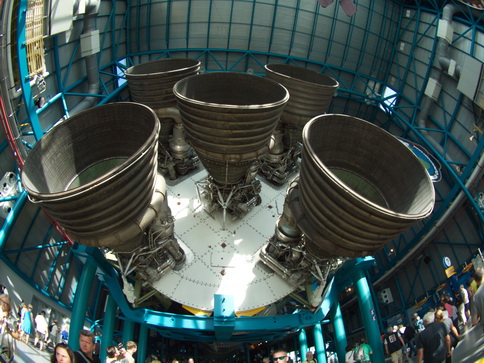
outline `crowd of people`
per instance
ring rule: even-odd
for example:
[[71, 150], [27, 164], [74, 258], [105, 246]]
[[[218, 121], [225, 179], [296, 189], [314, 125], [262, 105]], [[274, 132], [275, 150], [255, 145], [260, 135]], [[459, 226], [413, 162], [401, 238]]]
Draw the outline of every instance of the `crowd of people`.
[[[484, 268], [478, 267], [465, 286], [461, 284], [453, 297], [449, 293], [441, 296], [439, 304], [434, 308], [429, 308], [427, 313], [421, 318], [418, 313], [414, 313], [411, 321], [407, 325], [389, 326], [382, 336], [385, 354], [391, 358], [392, 363], [402, 363], [411, 357], [415, 358], [417, 363], [425, 362], [438, 363], [451, 362], [453, 350], [463, 338], [463, 334], [465, 330], [477, 324], [482, 325], [484, 334], [484, 288], [479, 288], [484, 282]], [[364, 362], [370, 362], [371, 349], [363, 338], [360, 343], [346, 348], [345, 363]]]
[[[429, 308], [422, 319], [417, 313], [413, 314], [412, 319], [407, 325], [389, 326], [382, 336], [382, 342], [385, 354], [391, 358], [392, 363], [401, 363], [411, 357], [415, 357], [417, 362], [444, 363], [451, 362], [452, 351], [463, 337], [463, 330], [478, 324], [482, 325], [484, 334], [484, 288], [479, 288], [484, 282], [484, 269], [479, 266], [466, 284], [459, 287], [454, 296], [442, 295], [439, 304], [434, 308]], [[78, 351], [73, 351], [67, 342], [67, 327], [61, 328], [56, 319], [49, 325], [45, 311], [41, 311], [34, 317], [33, 306], [22, 302], [18, 312], [13, 311], [8, 294], [0, 293], [0, 316], [1, 320], [0, 331], [5, 339], [18, 340], [44, 351], [48, 345], [53, 347], [51, 363], [100, 363], [99, 356], [96, 352], [95, 334], [88, 330], [81, 330]], [[137, 350], [137, 344], [130, 340], [126, 345], [110, 346], [106, 349], [106, 362], [135, 363], [134, 355]], [[373, 351], [364, 338], [346, 349], [345, 363], [370, 362]], [[290, 358], [285, 350], [278, 350], [273, 353], [273, 363], [291, 363]], [[2, 354], [14, 356], [14, 344], [2, 343]], [[312, 352], [307, 352], [305, 363], [317, 363]], [[161, 363], [157, 356], [152, 355], [146, 362]], [[263, 360], [267, 362], [271, 360], [267, 357]], [[188, 363], [194, 363], [191, 357]], [[179, 363], [176, 359], [171, 363]], [[30, 343], [33, 336], [33, 344]]]
[[[0, 329], [2, 358], [12, 361], [15, 354], [15, 340], [21, 341], [42, 351], [51, 346], [53, 351], [51, 357], [51, 363], [100, 363], [99, 355], [95, 353], [96, 347], [95, 334], [88, 330], [84, 330], [80, 331], [79, 345], [80, 349], [76, 351], [72, 350], [67, 341], [68, 335], [66, 326], [61, 329], [56, 319], [49, 325], [45, 310], [40, 311], [34, 318], [33, 305], [22, 302], [18, 311], [14, 311], [8, 294], [0, 293]], [[115, 346], [108, 347], [106, 362], [135, 363], [134, 355], [137, 350], [137, 344], [132, 341], [128, 341], [125, 348], [120, 346], [119, 349]]]
[[[466, 283], [467, 287], [460, 285], [459, 289], [453, 297], [448, 294], [441, 297], [440, 303], [435, 309], [431, 309], [423, 316], [422, 323], [424, 327], [415, 337], [415, 341], [417, 349], [417, 362], [451, 362], [453, 350], [463, 338], [464, 331], [473, 326], [479, 324], [484, 327], [484, 288], [480, 287], [484, 282], [484, 269], [480, 266]], [[420, 320], [417, 314], [413, 321]]]
[[[99, 356], [96, 352], [95, 334], [88, 330], [81, 330], [79, 340], [79, 350], [73, 351], [67, 343], [62, 342], [57, 344], [51, 357], [51, 363], [101, 363]], [[107, 355], [106, 358], [105, 363], [119, 362], [120, 363], [135, 363], [135, 360], [133, 356], [137, 350], [137, 344], [132, 341], [128, 341], [125, 348], [120, 345], [118, 346], [109, 346], [106, 350]]]
[[[61, 330], [58, 320], [54, 319], [50, 324], [47, 319], [45, 310], [41, 310], [34, 318], [33, 308], [32, 304], [27, 304], [22, 301], [19, 308], [17, 324], [18, 339], [25, 343], [43, 351], [49, 346], [53, 347], [58, 343], [67, 342], [67, 334], [68, 327], [64, 326]], [[33, 344], [31, 341], [31, 337], [33, 337]]]

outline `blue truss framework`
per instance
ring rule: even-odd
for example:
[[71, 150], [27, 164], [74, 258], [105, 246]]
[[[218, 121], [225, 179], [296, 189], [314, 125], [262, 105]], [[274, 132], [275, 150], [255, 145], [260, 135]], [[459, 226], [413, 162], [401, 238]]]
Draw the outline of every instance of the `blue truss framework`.
[[[171, 49], [167, 40], [165, 50], [150, 50], [143, 52], [130, 52], [131, 34], [123, 29], [130, 29], [133, 22], [141, 23], [139, 7], [135, 7], [135, 16], [132, 20], [126, 11], [122, 23], [125, 27], [121, 30], [116, 27], [116, 1], [112, 1], [112, 8], [101, 39], [101, 51], [98, 55], [99, 60], [103, 58], [103, 52], [109, 52], [111, 61], [99, 67], [101, 85], [99, 94], [89, 94], [74, 92], [79, 86], [87, 82], [87, 76], [67, 85], [78, 43], [69, 63], [62, 67], [59, 57], [59, 47], [57, 37], [53, 36], [53, 49], [55, 73], [64, 77], [57, 77], [57, 92], [38, 110], [33, 103], [27, 68], [24, 31], [17, 31], [18, 66], [26, 116], [20, 128], [23, 136], [32, 136], [38, 141], [48, 129], [43, 130], [38, 116], [60, 102], [65, 115], [69, 115], [68, 101], [69, 97], [94, 96], [98, 98], [98, 105], [126, 99], [126, 83], [120, 84], [119, 80], [124, 78], [118, 70], [131, 67], [139, 56], [149, 56], [154, 59], [167, 58], [191, 54], [205, 65], [205, 71], [233, 71], [242, 67], [247, 72], [249, 64], [255, 64], [260, 68], [251, 70], [256, 74], [262, 75], [267, 59], [277, 59], [283, 63], [311, 67], [340, 81], [339, 98], [358, 102], [364, 105], [373, 105], [375, 114], [380, 107], [386, 110], [388, 117], [387, 127], [397, 126], [407, 138], [415, 135], [416, 141], [422, 143], [438, 160], [446, 172], [444, 176], [454, 187], [445, 195], [437, 195], [438, 207], [424, 223], [413, 227], [413, 238], [408, 239], [403, 235], [392, 242], [401, 257], [407, 254], [445, 213], [452, 200], [462, 191], [466, 197], [466, 208], [462, 213], [475, 213], [476, 230], [480, 231], [481, 242], [465, 241], [466, 246], [481, 247], [484, 240], [484, 209], [479, 206], [475, 197], [467, 188], [465, 183], [484, 150], [484, 137], [480, 138], [474, 152], [470, 153], [450, 132], [452, 125], [458, 121], [457, 112], [462, 103], [462, 96], [456, 103], [449, 119], [445, 119], [443, 124], [433, 118], [434, 128], [424, 130], [440, 133], [444, 154], [440, 153], [421, 133], [422, 128], [415, 123], [424, 87], [415, 88], [415, 97], [411, 99], [403, 95], [402, 89], [397, 89], [400, 98], [405, 97], [405, 104], [400, 102], [390, 109], [385, 103], [386, 99], [376, 92], [371, 95], [357, 91], [362, 83], [369, 89], [375, 84], [382, 84], [382, 80], [354, 71], [305, 58], [266, 52], [260, 52], [236, 49], [209, 48], [207, 43], [207, 48], [185, 48]], [[41, 293], [56, 301], [65, 293], [64, 288], [76, 289], [65, 285], [71, 266], [78, 274], [82, 269], [82, 261], [85, 256], [80, 257], [77, 246], [73, 249], [70, 241], [62, 238], [62, 233], [51, 226], [45, 229], [45, 236], [38, 236], [39, 244], [35, 247], [24, 247], [28, 232], [43, 214], [37, 211], [26, 230], [24, 240], [13, 248], [8, 243], [8, 238], [26, 202], [27, 194], [19, 182], [19, 195], [13, 198], [15, 202], [0, 231], [0, 258], [28, 282], [41, 264], [40, 254], [28, 275], [18, 263], [18, 259], [10, 257], [24, 253], [47, 250], [51, 252], [52, 261], [51, 270], [46, 286], [33, 286]], [[466, 163], [458, 163], [465, 171], [459, 175], [455, 170], [455, 162], [446, 158], [446, 149], [450, 139], [468, 158]], [[474, 47], [477, 33], [483, 33], [483, 15], [477, 18], [470, 11], [461, 21], [467, 25]], [[291, 324], [300, 327], [324, 318], [324, 316], [304, 320], [304, 314], [298, 317], [271, 317], [275, 323], [272, 327], [277, 331], [277, 324]], [[409, 74], [417, 75], [413, 49], [422, 39], [416, 32], [407, 64], [401, 76], [405, 80]], [[194, 338], [180, 330], [193, 326], [194, 317], [184, 316], [171, 337], [181, 339]], [[396, 261], [378, 256], [377, 260], [379, 267], [379, 273], [370, 277], [375, 280], [387, 274]], [[20, 0], [17, 28], [24, 29], [27, 0]], [[404, 297], [398, 283], [402, 312], [417, 296]], [[119, 285], [110, 272], [104, 281], [110, 290], [117, 289]], [[437, 21], [443, 7], [440, 2], [430, 1], [431, 11], [435, 12]], [[417, 2], [417, 6], [409, 8], [415, 9], [414, 22], [419, 23], [419, 13], [425, 2]], [[246, 320], [237, 318], [235, 325], [247, 330]], [[213, 337], [197, 332], [197, 339], [210, 341]], [[128, 54], [118, 54], [122, 43], [127, 43]], [[428, 27], [426, 34], [436, 39], [435, 27]], [[61, 269], [61, 281], [53, 281], [54, 271]], [[6, 141], [0, 149], [2, 153], [11, 153]], [[227, 55], [237, 55], [236, 61], [227, 64]], [[435, 289], [442, 283], [437, 277], [433, 276]], [[142, 32], [138, 30], [135, 35], [137, 42], [141, 42]], [[392, 58], [395, 62], [399, 55], [395, 45]], [[151, 45], [150, 32], [145, 32], [146, 43]], [[88, 315], [96, 317], [97, 304]], [[256, 325], [261, 326], [267, 323], [267, 319], [261, 319]], [[293, 35], [290, 42], [290, 54], [295, 42]], [[168, 2], [167, 18], [169, 18], [171, 2]], [[169, 39], [170, 28], [168, 24], [165, 33]], [[444, 99], [439, 99], [439, 104], [445, 109]], [[206, 69], [210, 64], [216, 64], [217, 68]], [[267, 333], [268, 340], [278, 337]], [[366, 37], [362, 43], [362, 48], [369, 41]], [[423, 79], [425, 84], [429, 78], [428, 72]], [[415, 275], [413, 285], [421, 277]], [[461, 33], [454, 41], [466, 35]], [[317, 22], [315, 14], [313, 32]], [[69, 310], [73, 301], [65, 306]], [[255, 337], [248, 334], [247, 341]], [[444, 241], [434, 243], [453, 244]], [[167, 321], [178, 317], [166, 317]], [[303, 319], [296, 323], [291, 319]], [[102, 263], [96, 258], [101, 270]], [[386, 249], [382, 256], [389, 255]], [[0, 202], [12, 199], [2, 198]], [[123, 304], [120, 297], [117, 304]], [[93, 318], [93, 324], [100, 323]], [[351, 74], [351, 82], [346, 81]], [[291, 322], [281, 322], [288, 318]], [[146, 26], [150, 27], [148, 17]], [[386, 318], [379, 314], [380, 320]], [[48, 288], [55, 285], [55, 289]]]

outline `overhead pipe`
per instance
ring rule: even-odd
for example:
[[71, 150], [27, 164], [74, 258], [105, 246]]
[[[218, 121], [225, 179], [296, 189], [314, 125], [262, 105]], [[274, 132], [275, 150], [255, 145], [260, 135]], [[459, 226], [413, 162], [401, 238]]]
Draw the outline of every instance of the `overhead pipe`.
[[[440, 86], [443, 74], [443, 67], [450, 65], [450, 59], [448, 55], [449, 42], [443, 37], [439, 37], [436, 52], [431, 67], [429, 78], [434, 80], [436, 84]], [[430, 96], [424, 93], [421, 104], [421, 109], [417, 116], [417, 124], [420, 128], [420, 132], [432, 145], [441, 155], [445, 154], [443, 148], [440, 144], [427, 129], [427, 122], [431, 107], [434, 101]], [[443, 8], [442, 20], [448, 22], [449, 26], [451, 24], [453, 15], [459, 10], [454, 4], [448, 4]]]
[[[386, 274], [375, 282], [376, 286], [390, 276], [410, 259], [414, 257], [415, 253], [433, 237], [443, 226], [447, 220], [461, 203], [465, 196], [465, 192], [460, 192], [446, 211], [436, 222], [432, 227], [409, 252], [390, 269], [386, 273]], [[444, 38], [440, 38], [438, 47], [435, 58], [439, 65], [433, 64], [430, 76], [440, 84], [444, 70], [448, 70], [453, 67], [455, 67], [454, 73], [448, 73], [458, 78], [462, 70], [462, 66], [451, 64], [453, 61], [448, 56], [448, 43]], [[443, 154], [443, 149], [427, 130], [427, 120], [433, 101], [431, 97], [424, 95], [422, 102], [422, 107], [417, 120], [418, 125], [421, 129], [420, 131], [437, 150]], [[479, 180], [483, 177], [484, 171], [484, 155], [482, 155], [475, 167], [465, 186], [467, 188], [471, 188]], [[443, 15], [443, 20], [451, 21], [457, 9], [454, 5], [449, 4], [444, 8]]]
[[[379, 284], [399, 269], [410, 259], [414, 257], [415, 253], [421, 249], [444, 225], [450, 217], [461, 204], [466, 194], [462, 190], [451, 203], [444, 213], [435, 223], [425, 235], [421, 237], [418, 243], [402, 258], [395, 263], [382, 277], [375, 281], [375, 286]], [[440, 84], [444, 70], [448, 70], [452, 61], [448, 55], [448, 50], [449, 44], [445, 38], [439, 38], [436, 52], [429, 77], [434, 79]], [[427, 122], [431, 107], [433, 103], [433, 99], [425, 94], [422, 99], [422, 106], [420, 111], [417, 116], [417, 124], [420, 128], [419, 132], [423, 135], [440, 154], [444, 154], [443, 148], [427, 129]], [[484, 173], [484, 153], [477, 162], [471, 175], [464, 186], [468, 190], [474, 186], [476, 182], [482, 178]], [[448, 4], [443, 8], [442, 19], [450, 23], [452, 22], [452, 18], [459, 9], [454, 4]], [[455, 68], [455, 76], [459, 77], [463, 68], [458, 65]]]
[[[97, 57], [96, 53], [85, 57], [88, 86], [87, 94], [98, 94], [100, 85]], [[101, 0], [84, 0], [85, 4], [85, 9], [83, 30], [83, 34], [88, 34], [96, 29], [96, 18], [100, 8]], [[74, 115], [93, 106], [97, 100], [97, 96], [86, 96], [83, 100], [69, 111], [70, 116]], [[80, 0], [76, 0], [74, 9], [79, 9], [80, 4]]]

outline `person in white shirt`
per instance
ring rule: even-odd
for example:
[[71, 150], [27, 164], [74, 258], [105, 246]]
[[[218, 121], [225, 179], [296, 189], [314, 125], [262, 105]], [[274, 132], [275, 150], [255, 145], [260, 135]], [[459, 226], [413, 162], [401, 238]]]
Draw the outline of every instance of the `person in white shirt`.
[[460, 285], [460, 288], [459, 293], [461, 297], [462, 303], [458, 306], [459, 312], [459, 316], [461, 320], [465, 325], [467, 321], [467, 317], [470, 316], [469, 308], [469, 304], [470, 302], [468, 293], [464, 285]]
[[135, 358], [134, 360], [133, 355], [137, 350], [137, 344], [133, 341], [128, 341], [126, 344], [126, 350], [124, 353], [123, 351], [124, 357], [122, 360], [123, 363], [125, 362], [128, 363], [135, 363]]
[[48, 328], [48, 323], [45, 317], [45, 311], [40, 311], [42, 312], [35, 317], [36, 331], [34, 343], [34, 347], [35, 346], [39, 343], [39, 349], [42, 350], [44, 349], [44, 344]]
[[352, 347], [349, 345], [348, 345], [345, 350], [346, 350], [345, 357], [345, 363], [355, 363], [356, 361], [354, 358], [356, 347]]

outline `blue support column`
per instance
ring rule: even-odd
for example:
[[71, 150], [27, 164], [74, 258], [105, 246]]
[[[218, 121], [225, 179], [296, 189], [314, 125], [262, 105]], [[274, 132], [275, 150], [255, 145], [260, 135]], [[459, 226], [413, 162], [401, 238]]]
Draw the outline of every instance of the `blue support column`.
[[115, 322], [116, 320], [117, 306], [116, 302], [113, 297], [109, 295], [107, 300], [105, 314], [104, 312], [104, 317], [102, 333], [101, 342], [100, 354], [100, 358], [101, 362], [104, 362], [107, 355], [106, 348], [113, 345], [113, 335]]
[[30, 84], [31, 78], [29, 74], [27, 59], [26, 34], [26, 21], [28, 4], [28, 0], [20, 0], [18, 6], [17, 29], [16, 33], [17, 39], [17, 47], [18, 68], [21, 88], [26, 112], [36, 141], [40, 140], [43, 136], [43, 132], [36, 110]]
[[[381, 314], [380, 308], [378, 304], [378, 298], [374, 298], [376, 297], [376, 293], [374, 289], [373, 285], [370, 285], [370, 289], [373, 299], [374, 304], [378, 323], [380, 331], [383, 332], [385, 331], [385, 327], [383, 325], [383, 320]], [[368, 271], [366, 271], [365, 274], [367, 278], [367, 281], [371, 281], [371, 276], [370, 276]], [[407, 314], [405, 308], [402, 308], [405, 316]], [[402, 299], [402, 306], [405, 306], [405, 303]], [[400, 284], [397, 278], [397, 286], [401, 285]], [[411, 319], [407, 320], [411, 322]]]
[[245, 357], [245, 362], [251, 362], [250, 356], [250, 352], [249, 345], [247, 344], [244, 345]]
[[338, 356], [338, 360], [341, 362], [345, 361], [345, 355], [347, 343], [347, 339], [344, 325], [344, 321], [342, 315], [340, 305], [338, 301], [335, 301], [330, 309], [330, 313], [331, 321], [333, 325], [335, 346], [336, 346], [336, 351]]
[[8, 214], [0, 230], [0, 252], [2, 252], [12, 230], [16, 220], [23, 208], [27, 199], [27, 191], [23, 190], [9, 213]]
[[301, 362], [305, 361], [306, 360], [305, 356], [308, 350], [307, 341], [307, 337], [304, 329], [303, 327], [300, 331], [299, 336], [299, 344], [300, 350], [299, 348], [301, 358]]
[[83, 329], [86, 316], [86, 312], [93, 282], [95, 277], [96, 267], [95, 263], [89, 259], [86, 259], [76, 290], [75, 294], [70, 323], [68, 344], [75, 351], [79, 350], [79, 343], [80, 331]]
[[[318, 323], [314, 325], [314, 329], [313, 331], [315, 344], [316, 352], [316, 358], [319, 363], [327, 363], [325, 346], [322, 328], [321, 323]], [[305, 360], [305, 356], [303, 360], [304, 361]]]
[[[194, 348], [194, 357], [193, 357], [196, 363], [197, 362], [199, 361], [199, 354], [198, 343], [195, 343], [193, 350]], [[250, 355], [249, 356], [250, 358]]]
[[125, 346], [128, 341], [133, 341], [134, 337], [134, 322], [129, 320], [124, 320], [123, 326], [123, 330], [122, 341]]
[[214, 294], [214, 310], [213, 314], [214, 318], [214, 327], [215, 337], [219, 340], [224, 340], [228, 341], [232, 335], [235, 328], [235, 317], [236, 319], [234, 304], [234, 297], [231, 295], [222, 295]]
[[372, 357], [372, 362], [384, 362], [385, 358], [383, 350], [377, 318], [368, 283], [363, 269], [357, 269], [354, 275], [357, 296], [368, 343], [371, 347], [373, 352]]
[[136, 344], [138, 345], [137, 354], [136, 360], [139, 362], [145, 362], [147, 352], [148, 338], [148, 328], [146, 324], [140, 324], [139, 339], [138, 343]]

